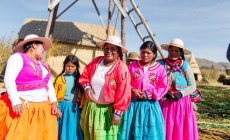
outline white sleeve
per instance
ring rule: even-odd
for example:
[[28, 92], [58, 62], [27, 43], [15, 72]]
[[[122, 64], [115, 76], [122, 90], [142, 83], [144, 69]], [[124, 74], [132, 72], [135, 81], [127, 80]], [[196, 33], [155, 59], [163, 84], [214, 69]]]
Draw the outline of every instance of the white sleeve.
[[49, 87], [48, 94], [51, 105], [53, 102], [57, 102], [55, 91], [54, 87], [50, 79], [48, 83], [48, 89]]
[[16, 83], [16, 79], [21, 70], [23, 66], [23, 60], [19, 53], [15, 53], [8, 59], [5, 73], [4, 80], [6, 90], [8, 93], [10, 101], [11, 99], [12, 106], [22, 103], [19, 97], [19, 93], [17, 92]]
[[190, 66], [190, 64], [187, 69], [184, 71], [186, 76], [186, 79], [188, 83], [188, 86], [184, 89], [182, 91], [183, 96], [185, 96], [189, 95], [195, 91], [196, 89], [196, 83], [194, 75], [192, 70]]

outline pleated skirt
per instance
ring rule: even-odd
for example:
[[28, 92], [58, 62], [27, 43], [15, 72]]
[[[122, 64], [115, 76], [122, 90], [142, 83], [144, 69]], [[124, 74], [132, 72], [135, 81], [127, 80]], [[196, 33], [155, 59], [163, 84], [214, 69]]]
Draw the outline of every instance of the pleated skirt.
[[65, 101], [63, 101], [58, 103], [58, 107], [62, 113], [62, 118], [59, 118], [58, 121], [58, 139], [61, 140], [83, 140], [83, 135], [82, 131], [80, 127], [80, 119], [81, 109], [79, 109], [79, 104], [76, 104], [71, 102]]
[[33, 102], [29, 102], [25, 103], [25, 101], [21, 101], [23, 102], [23, 112], [20, 116], [15, 114], [12, 110], [11, 103], [9, 99], [7, 94], [3, 94], [5, 95], [0, 98], [0, 105], [1, 109], [0, 114], [1, 114], [0, 119], [1, 130], [0, 131], [0, 139], [11, 140], [15, 139], [20, 140], [48, 140], [52, 139], [53, 140], [57, 140], [58, 135], [57, 132], [57, 120], [56, 116], [51, 114], [51, 106], [49, 102], [49, 101], [37, 103]]
[[112, 125], [113, 109], [113, 104], [105, 105], [96, 104], [96, 103], [92, 101], [88, 101], [84, 106], [84, 107], [81, 114], [80, 124], [84, 135], [84, 140], [117, 140], [118, 125]]
[[127, 111], [123, 113], [122, 120], [119, 126], [118, 139], [121, 140], [165, 140], [164, 122], [162, 112], [159, 104], [158, 101], [152, 101], [154, 100], [149, 101], [137, 100], [132, 100]]
[[197, 140], [198, 138], [198, 130], [197, 126], [196, 119], [192, 105], [191, 100], [189, 96], [185, 96], [178, 101], [176, 102], [171, 99], [161, 100], [159, 102], [161, 106], [165, 122], [166, 138], [166, 140]]

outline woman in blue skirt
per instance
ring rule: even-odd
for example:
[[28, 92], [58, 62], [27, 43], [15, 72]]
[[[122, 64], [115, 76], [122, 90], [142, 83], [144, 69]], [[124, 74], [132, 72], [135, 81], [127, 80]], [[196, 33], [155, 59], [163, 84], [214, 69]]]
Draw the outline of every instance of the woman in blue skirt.
[[164, 122], [162, 112], [158, 100], [162, 98], [166, 94], [167, 88], [167, 76], [166, 72], [162, 66], [158, 62], [154, 62], [157, 56], [157, 49], [155, 44], [151, 41], [147, 41], [142, 44], [140, 48], [140, 54], [141, 60], [135, 61], [129, 64], [129, 69], [131, 76], [131, 82], [132, 100], [127, 111], [123, 114], [121, 123], [119, 127], [118, 138], [120, 140], [165, 140]]

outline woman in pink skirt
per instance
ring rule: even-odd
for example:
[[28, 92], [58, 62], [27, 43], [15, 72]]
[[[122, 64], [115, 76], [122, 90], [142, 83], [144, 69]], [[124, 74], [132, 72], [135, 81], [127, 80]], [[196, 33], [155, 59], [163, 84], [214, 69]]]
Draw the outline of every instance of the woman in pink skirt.
[[166, 134], [166, 140], [198, 140], [198, 131], [195, 114], [194, 113], [190, 96], [189, 96], [196, 88], [196, 83], [193, 72], [188, 62], [185, 61], [184, 56], [191, 53], [190, 51], [184, 48], [184, 42], [180, 39], [177, 38], [172, 40], [169, 44], [165, 44], [161, 45], [162, 49], [168, 51], [168, 57], [159, 61], [165, 68], [167, 72], [169, 84], [168, 88], [169, 88], [167, 93], [164, 98], [161, 99], [160, 103], [163, 114], [165, 120]]

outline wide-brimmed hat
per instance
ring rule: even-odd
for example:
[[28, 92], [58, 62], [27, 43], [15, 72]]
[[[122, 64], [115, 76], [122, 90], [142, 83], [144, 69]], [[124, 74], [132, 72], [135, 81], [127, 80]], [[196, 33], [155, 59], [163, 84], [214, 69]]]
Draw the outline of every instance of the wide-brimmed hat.
[[182, 40], [178, 38], [173, 39], [169, 44], [163, 44], [162, 43], [161, 48], [167, 51], [169, 50], [169, 46], [173, 46], [183, 49], [185, 55], [191, 54], [191, 51], [184, 48], [184, 44]]
[[26, 43], [33, 41], [41, 41], [43, 43], [43, 47], [45, 51], [49, 49], [52, 45], [51, 39], [50, 41], [48, 38], [42, 37], [37, 36], [39, 35], [34, 34], [30, 34], [26, 36], [25, 36], [24, 40], [17, 44], [15, 48], [15, 52], [23, 52], [23, 48]]
[[125, 53], [129, 51], [122, 45], [121, 40], [119, 37], [115, 36], [109, 36], [107, 40], [98, 42], [97, 45], [102, 48], [104, 48], [105, 43], [109, 43], [115, 45], [119, 47], [121, 47], [122, 51], [122, 53]]
[[140, 60], [140, 58], [138, 54], [139, 53], [133, 52], [129, 52], [128, 57], [125, 59], [132, 60]]

